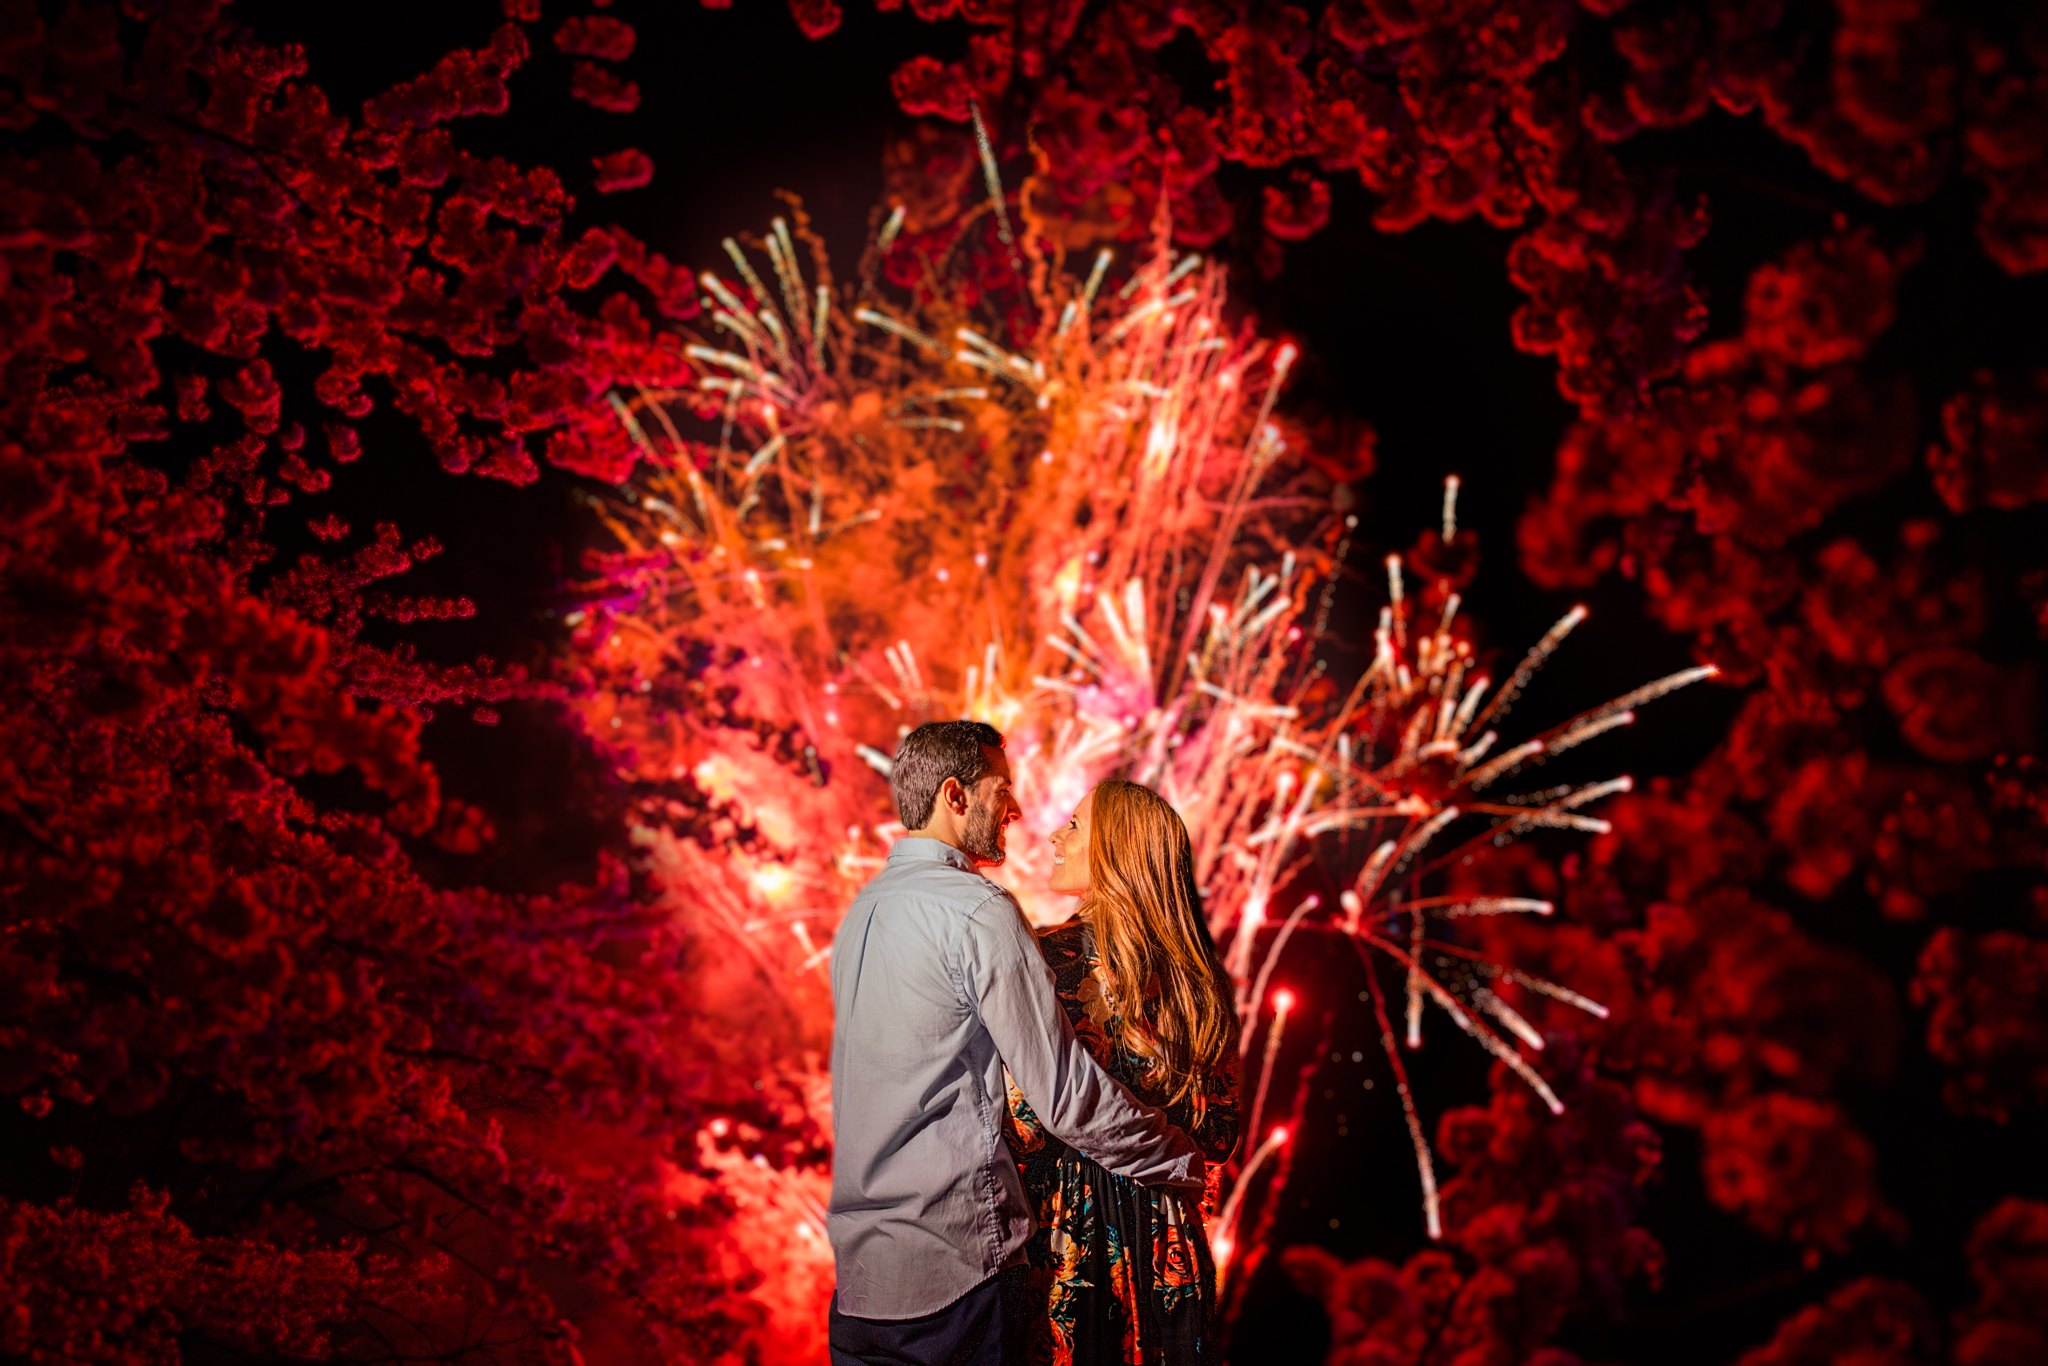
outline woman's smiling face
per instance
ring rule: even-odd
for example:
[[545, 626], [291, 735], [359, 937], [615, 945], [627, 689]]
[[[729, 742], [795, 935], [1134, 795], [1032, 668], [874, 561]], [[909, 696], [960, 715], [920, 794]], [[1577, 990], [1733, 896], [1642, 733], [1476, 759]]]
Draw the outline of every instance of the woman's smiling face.
[[1049, 887], [1053, 892], [1077, 896], [1085, 894], [1089, 889], [1089, 836], [1093, 797], [1092, 790], [1077, 807], [1068, 825], [1053, 832], [1050, 839], [1055, 856]]

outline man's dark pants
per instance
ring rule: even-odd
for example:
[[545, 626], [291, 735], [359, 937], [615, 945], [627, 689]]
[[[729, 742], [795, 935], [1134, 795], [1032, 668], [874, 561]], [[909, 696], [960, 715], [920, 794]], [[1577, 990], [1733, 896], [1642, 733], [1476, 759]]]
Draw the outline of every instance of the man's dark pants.
[[830, 1366], [1025, 1366], [1028, 1346], [1028, 1269], [1020, 1265], [1004, 1270], [947, 1307], [929, 1315], [907, 1320], [875, 1320], [842, 1315], [834, 1298], [829, 1317]]

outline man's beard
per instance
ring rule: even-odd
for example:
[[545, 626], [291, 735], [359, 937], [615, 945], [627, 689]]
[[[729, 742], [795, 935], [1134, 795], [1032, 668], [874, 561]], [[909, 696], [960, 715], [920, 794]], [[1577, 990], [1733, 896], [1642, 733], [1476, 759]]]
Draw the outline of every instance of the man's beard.
[[977, 804], [968, 809], [962, 834], [962, 850], [980, 863], [987, 865], [999, 865], [1005, 861], [1003, 810], [999, 806]]

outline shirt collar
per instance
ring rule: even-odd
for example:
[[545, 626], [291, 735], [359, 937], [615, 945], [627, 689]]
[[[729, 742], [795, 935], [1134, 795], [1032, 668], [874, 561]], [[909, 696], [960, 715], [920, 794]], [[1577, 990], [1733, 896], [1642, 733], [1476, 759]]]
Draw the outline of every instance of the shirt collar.
[[939, 839], [917, 836], [905, 836], [897, 839], [892, 846], [889, 855], [890, 862], [900, 861], [941, 862], [966, 871], [976, 871], [974, 862], [965, 852]]

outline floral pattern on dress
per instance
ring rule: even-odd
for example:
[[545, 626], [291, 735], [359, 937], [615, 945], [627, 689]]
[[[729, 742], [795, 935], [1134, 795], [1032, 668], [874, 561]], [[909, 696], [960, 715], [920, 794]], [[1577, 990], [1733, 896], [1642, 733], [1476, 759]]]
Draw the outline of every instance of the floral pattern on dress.
[[[1005, 1132], [1039, 1225], [1028, 1246], [1034, 1291], [1045, 1294], [1048, 1313], [1033, 1331], [1032, 1366], [1089, 1366], [1112, 1362], [1178, 1365], [1216, 1361], [1211, 1331], [1215, 1278], [1204, 1222], [1215, 1213], [1216, 1176], [1237, 1143], [1239, 1123], [1235, 1058], [1203, 1079], [1204, 1115], [1197, 1125], [1190, 1100], [1164, 1107], [1170, 1119], [1189, 1134], [1211, 1163], [1208, 1190], [1199, 1202], [1182, 1192], [1148, 1188], [1109, 1172], [1047, 1132], [1013, 1081], [1009, 1083]], [[1148, 1080], [1145, 1059], [1112, 1042], [1116, 1001], [1103, 982], [1090, 931], [1077, 920], [1041, 936], [1039, 946], [1053, 972], [1058, 996], [1078, 1038], [1108, 1073], [1146, 1102], [1160, 1106], [1164, 1099]]]

